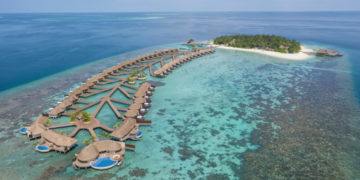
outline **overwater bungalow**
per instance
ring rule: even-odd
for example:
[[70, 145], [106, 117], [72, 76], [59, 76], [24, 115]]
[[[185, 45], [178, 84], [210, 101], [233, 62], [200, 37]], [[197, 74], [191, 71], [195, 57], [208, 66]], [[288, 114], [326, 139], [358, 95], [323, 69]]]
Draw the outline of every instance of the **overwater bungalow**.
[[337, 52], [331, 49], [327, 50], [323, 49], [319, 49], [318, 51], [317, 49], [316, 55], [319, 56], [331, 56], [329, 57], [343, 56], [343, 54], [339, 52]]
[[77, 140], [68, 136], [59, 134], [56, 132], [52, 130], [47, 130], [41, 133], [41, 140], [40, 144], [36, 146], [36, 150], [42, 152], [48, 152], [52, 150], [53, 150], [64, 153], [68, 152], [76, 144]]
[[91, 167], [95, 169], [108, 169], [116, 165], [120, 165], [123, 159], [123, 156], [125, 152], [125, 143], [123, 142], [114, 141], [110, 140], [104, 140], [102, 141], [97, 141], [88, 145], [75, 155], [76, 156], [73, 160], [73, 167], [76, 169], [87, 168]]
[[33, 139], [41, 137], [41, 134], [47, 129], [46, 127], [46, 123], [48, 119], [48, 117], [44, 116], [40, 116], [35, 119], [31, 126], [26, 126], [25, 129], [25, 134], [30, 138], [28, 139]]
[[126, 118], [135, 118], [139, 115], [139, 111], [137, 110], [127, 110], [124, 115]]
[[56, 107], [51, 110], [48, 114], [50, 118], [56, 118], [60, 117], [66, 110], [65, 107], [56, 106]]
[[174, 68], [178, 66], [184, 62], [189, 60], [195, 57], [197, 57], [210, 53], [214, 52], [214, 50], [212, 49], [206, 49], [202, 50], [198, 50], [195, 52], [188, 55], [182, 56], [184, 57], [177, 58], [172, 61], [167, 63], [160, 68], [156, 70], [153, 74], [154, 76], [159, 77], [163, 77], [173, 70]]
[[137, 140], [141, 139], [142, 133], [138, 128], [140, 126], [136, 123], [136, 119], [132, 118], [126, 118], [123, 122], [120, 127], [111, 133], [112, 138], [120, 141], [124, 141], [128, 139]]
[[151, 92], [153, 89], [153, 88], [150, 83], [144, 82], [146, 83], [141, 84], [137, 91], [134, 95], [134, 98], [143, 98], [152, 94]]
[[134, 103], [139, 103], [140, 104], [145, 108], [149, 108], [151, 105], [151, 103], [144, 98], [135, 98], [134, 101]]

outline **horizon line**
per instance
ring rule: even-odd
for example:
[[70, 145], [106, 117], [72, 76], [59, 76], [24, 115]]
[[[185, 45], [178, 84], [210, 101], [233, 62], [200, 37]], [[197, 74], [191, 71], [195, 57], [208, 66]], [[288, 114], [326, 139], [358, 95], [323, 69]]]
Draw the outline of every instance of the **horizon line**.
[[251, 11], [253, 10], [239, 11], [231, 11], [233, 10], [225, 11], [215, 11], [217, 10], [211, 11], [204, 11], [201, 10], [197, 11], [106, 11], [82, 11], [78, 12], [66, 11], [48, 11], [29, 12], [25, 11], [21, 12], [22, 11], [14, 12], [0, 12], [0, 14], [45, 14], [45, 13], [49, 14], [70, 13], [75, 13], [79, 14], [86, 13], [208, 13], [206, 12], [212, 13], [210, 12], [217, 13], [229, 13], [233, 12], [256, 13], [283, 13], [281, 12], [287, 13], [291, 13], [291, 12], [295, 13], [316, 12], [360, 12], [360, 10], [307, 10], [295, 11], [281, 10], [261, 11], [257, 10]]

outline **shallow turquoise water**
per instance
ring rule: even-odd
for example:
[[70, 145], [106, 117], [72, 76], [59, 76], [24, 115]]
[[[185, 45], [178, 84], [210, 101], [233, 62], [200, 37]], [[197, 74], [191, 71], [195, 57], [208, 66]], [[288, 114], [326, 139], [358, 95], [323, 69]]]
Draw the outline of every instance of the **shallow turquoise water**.
[[[276, 100], [281, 97], [283, 88], [293, 88], [291, 80], [293, 68], [301, 67], [302, 63], [294, 63], [290, 64], [283, 61], [254, 54], [223, 50], [219, 50], [214, 54], [199, 58], [187, 63], [173, 71], [170, 75], [163, 79], [149, 78], [147, 80], [160, 81], [166, 85], [158, 86], [152, 98], [153, 104], [145, 119], [153, 120], [153, 126], [141, 127], [144, 135], [140, 141], [131, 143], [136, 145], [136, 152], [126, 152], [125, 160], [121, 166], [107, 171], [107, 173], [114, 173], [118, 177], [131, 175], [137, 176], [133, 171], [138, 168], [145, 172], [144, 177], [140, 172], [139, 177], [161, 179], [189, 177], [189, 174], [201, 177], [214, 174], [225, 174], [229, 177], [235, 178], [233, 171], [233, 166], [241, 166], [242, 161], [241, 154], [248, 150], [255, 150], [258, 146], [250, 143], [250, 135], [258, 123], [264, 123], [264, 118], [259, 115], [263, 109], [255, 104], [257, 97], [261, 96], [265, 103], [269, 103], [274, 108], [287, 103], [286, 97], [281, 101]], [[108, 105], [105, 105], [97, 118], [106, 125], [112, 127], [118, 120]], [[73, 170], [70, 165], [63, 175], [70, 176], [85, 172]], [[83, 177], [92, 177], [103, 172], [99, 171], [87, 170]], [[91, 137], [85, 132], [80, 132], [76, 137], [81, 142], [85, 139]], [[115, 93], [116, 98], [121, 98], [121, 94]], [[273, 67], [271, 71], [266, 68], [268, 65]], [[269, 80], [269, 78], [276, 79], [276, 81]], [[301, 71], [307, 72], [306, 68]], [[98, 135], [102, 132], [97, 130]], [[74, 153], [77, 149], [68, 154]]]
[[[128, 141], [127, 143], [136, 145], [136, 152], [127, 151], [123, 163], [107, 171], [85, 170], [75, 171], [71, 165], [71, 160], [76, 152], [85, 146], [82, 142], [91, 137], [87, 131], [82, 130], [74, 137], [78, 140], [77, 147], [65, 155], [54, 152], [43, 154], [34, 151], [35, 141], [30, 142], [23, 136], [16, 134], [17, 141], [6, 142], [8, 147], [0, 147], [7, 156], [0, 156], [0, 158], [15, 170], [5, 170], [8, 175], [17, 179], [47, 177], [53, 172], [51, 176], [56, 179], [75, 177], [91, 178], [106, 175], [110, 176], [141, 179], [163, 179], [219, 177], [225, 176], [231, 179], [239, 177], [237, 173], [242, 167], [244, 152], [259, 149], [258, 144], [252, 144], [251, 137], [252, 132], [261, 124], [270, 124], [265, 121], [267, 117], [262, 115], [265, 110], [263, 105], [267, 105], [272, 109], [280, 109], [285, 106], [290, 106], [296, 110], [296, 105], [289, 103], [290, 99], [283, 94], [289, 89], [302, 95], [302, 87], [295, 85], [307, 78], [312, 69], [316, 69], [319, 59], [311, 59], [307, 61], [291, 62], [255, 54], [225, 50], [217, 50], [217, 53], [196, 59], [177, 68], [165, 78], [160, 79], [147, 76], [149, 80], [164, 83], [164, 85], [157, 87], [152, 98], [152, 106], [145, 118], [153, 122], [152, 126], [140, 127], [144, 134], [140, 141]], [[101, 122], [110, 127], [120, 122], [114, 114], [109, 106], [105, 105], [97, 117]], [[345, 57], [343, 61], [335, 68], [326, 69], [347, 76], [342, 70], [347, 69]], [[29, 167], [40, 169], [47, 167], [43, 170], [37, 171], [15, 173], [18, 169]], [[22, 154], [21, 158], [27, 162], [21, 163], [12, 158], [9, 154]], [[47, 101], [59, 101], [67, 91], [60, 93]], [[112, 97], [131, 101], [117, 91]], [[93, 101], [107, 93], [102, 93], [96, 97], [82, 98], [84, 100]], [[58, 121], [62, 123], [68, 122], [68, 118], [60, 118], [51, 122], [55, 124]], [[277, 136], [275, 129], [281, 128], [278, 124], [270, 123], [274, 131], [273, 136]], [[100, 139], [108, 139], [101, 136], [103, 130], [95, 129]], [[68, 133], [72, 128], [59, 128], [58, 130]], [[117, 58], [102, 61], [107, 63], [117, 62]], [[86, 110], [91, 113], [97, 107], [95, 106]], [[127, 107], [124, 105], [114, 103], [118, 107]], [[20, 146], [24, 148], [16, 148]]]
[[[266, 176], [287, 179], [291, 179], [286, 173], [294, 175], [293, 179], [311, 179], [306, 175], [321, 175], [317, 179], [328, 177], [342, 177], [337, 179], [354, 179], [359, 176], [360, 112], [358, 108], [360, 79], [359, 72], [359, 12], [251, 13], [235, 13], [229, 13], [109, 14], [67, 14], [15, 14], [1, 15], [0, 42], [2, 83], [1, 90], [22, 85], [0, 93], [0, 165], [1, 179], [78, 179], [82, 178], [107, 179], [125, 178], [130, 179], [184, 179], [193, 178], [234, 179], [251, 174], [250, 179]], [[192, 61], [175, 70], [164, 79], [148, 79], [163, 82], [165, 86], [159, 86], [153, 96], [153, 105], [146, 118], [153, 121], [153, 126], [140, 128], [145, 133], [141, 141], [128, 141], [137, 146], [136, 152], [126, 152], [124, 164], [107, 171], [92, 170], [76, 171], [70, 166], [75, 153], [85, 146], [82, 141], [91, 137], [87, 131], [81, 131], [76, 135], [78, 147], [66, 154], [52, 153], [42, 154], [34, 150], [36, 143], [19, 134], [19, 129], [26, 124], [31, 124], [35, 117], [57, 104], [67, 94], [87, 79], [109, 67], [129, 59], [164, 48], [182, 47], [178, 44], [165, 44], [172, 42], [182, 42], [190, 38], [198, 40], [213, 38], [220, 35], [237, 33], [252, 34], [275, 34], [297, 39], [313, 48], [331, 48], [345, 52], [345, 57], [332, 59], [320, 58], [302, 62], [291, 62], [248, 53], [220, 50], [215, 54]], [[163, 18], [153, 20], [119, 21], [108, 17], [139, 16], [156, 16]], [[102, 120], [111, 127], [117, 119], [107, 106], [100, 114]], [[61, 21], [36, 21], [37, 18], [56, 19]], [[69, 122], [67, 117], [51, 123]], [[121, 94], [115, 94], [118, 98], [126, 100]], [[24, 68], [13, 68], [21, 63]], [[115, 103], [118, 108], [127, 106]], [[96, 133], [101, 135], [102, 130], [96, 129]], [[90, 101], [98, 98], [83, 98]], [[95, 106], [86, 111], [95, 111]], [[66, 133], [72, 128], [63, 128]], [[331, 176], [337, 172], [340, 176]], [[128, 53], [112, 56], [123, 52]]]

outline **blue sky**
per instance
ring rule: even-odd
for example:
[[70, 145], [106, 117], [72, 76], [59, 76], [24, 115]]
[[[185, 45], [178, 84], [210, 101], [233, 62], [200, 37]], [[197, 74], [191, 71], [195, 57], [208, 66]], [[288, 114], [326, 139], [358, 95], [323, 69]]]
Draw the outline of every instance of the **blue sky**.
[[360, 11], [360, 0], [0, 0], [0, 12], [6, 13], [7, 12], [112, 12], [157, 11], [228, 11], [350, 11]]

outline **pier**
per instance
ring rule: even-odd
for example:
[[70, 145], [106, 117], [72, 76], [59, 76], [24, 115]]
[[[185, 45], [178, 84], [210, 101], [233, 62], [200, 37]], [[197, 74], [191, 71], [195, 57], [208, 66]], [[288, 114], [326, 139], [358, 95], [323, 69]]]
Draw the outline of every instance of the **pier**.
[[[156, 87], [145, 81], [146, 77], [145, 70], [150, 75], [156, 77], [164, 77], [168, 74], [176, 67], [195, 58], [208, 54], [213, 53], [215, 49], [196, 49], [196, 51], [182, 51], [176, 48], [157, 51], [143, 56], [131, 59], [109, 68], [95, 76], [90, 78], [79, 87], [68, 94], [65, 99], [47, 113], [40, 116], [29, 126], [25, 126], [26, 130], [25, 134], [31, 139], [40, 138], [40, 143], [36, 146], [36, 150], [42, 152], [56, 151], [65, 153], [72, 149], [77, 141], [74, 137], [81, 130], [85, 130], [90, 133], [92, 142], [79, 152], [73, 162], [74, 168], [90, 168], [101, 169], [104, 167], [96, 167], [96, 161], [102, 157], [111, 157], [113, 162], [121, 163], [126, 149], [135, 150], [135, 146], [123, 143], [128, 140], [140, 140], [143, 134], [139, 127], [142, 125], [151, 125], [152, 121], [144, 119], [146, 114], [151, 105], [151, 97]], [[111, 128], [101, 123], [102, 120], [97, 117], [106, 104], [108, 105], [121, 123]], [[99, 128], [108, 133], [112, 140], [100, 140], [98, 136], [94, 131]], [[70, 122], [55, 124], [51, 124], [51, 121], [55, 121], [59, 118], [64, 116], [70, 116]], [[57, 128], [75, 127], [69, 134], [61, 134], [55, 131]], [[86, 110], [90, 108], [95, 109], [89, 116]], [[114, 93], [119, 94], [124, 98], [114, 97]], [[117, 107], [118, 103], [123, 106]], [[142, 73], [141, 77], [138, 73]]]

